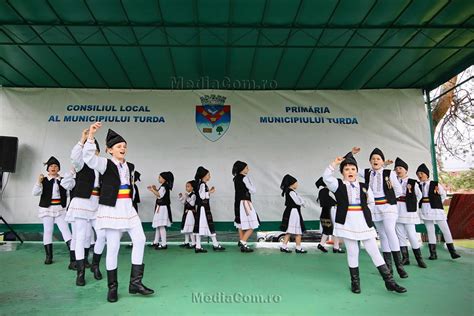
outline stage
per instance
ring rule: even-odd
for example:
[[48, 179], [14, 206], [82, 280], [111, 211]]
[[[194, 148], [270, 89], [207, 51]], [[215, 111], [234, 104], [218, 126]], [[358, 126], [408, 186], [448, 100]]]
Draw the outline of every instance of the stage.
[[397, 294], [386, 291], [382, 280], [365, 251], [361, 251], [360, 261], [361, 295], [352, 294], [350, 290], [350, 279], [345, 254], [321, 253], [315, 249], [315, 244], [307, 245], [308, 253], [303, 255], [279, 253], [278, 249], [260, 248], [264, 243], [258, 243], [255, 253], [242, 254], [234, 243], [224, 243], [228, 250], [223, 253], [212, 252], [211, 245], [206, 244], [208, 254], [196, 254], [191, 250], [179, 248], [175, 242], [165, 251], [157, 251], [147, 246], [145, 253], [145, 271], [144, 284], [156, 290], [155, 296], [146, 297], [128, 294], [128, 284], [130, 272], [130, 249], [123, 242], [119, 258], [119, 302], [112, 304], [106, 301], [107, 288], [104, 256], [100, 266], [105, 279], [95, 281], [90, 272], [86, 272], [86, 287], [75, 287], [75, 272], [67, 270], [68, 257], [64, 243], [54, 243], [54, 263], [48, 266], [43, 264], [44, 256], [43, 244], [35, 242], [29, 242], [24, 244], [11, 243], [0, 246], [0, 259], [2, 270], [0, 293], [0, 315], [116, 315], [120, 314], [149, 315], [153, 314], [170, 315], [232, 314], [315, 315], [472, 315], [474, 311], [472, 296], [474, 285], [472, 281], [474, 262], [474, 250], [458, 247], [462, 259], [451, 260], [448, 252], [438, 245], [438, 261], [427, 260], [428, 249], [425, 244], [422, 249], [428, 268], [421, 269], [414, 265], [415, 260], [410, 250], [411, 265], [405, 267], [409, 275], [409, 279], [395, 279], [409, 290], [406, 294]]

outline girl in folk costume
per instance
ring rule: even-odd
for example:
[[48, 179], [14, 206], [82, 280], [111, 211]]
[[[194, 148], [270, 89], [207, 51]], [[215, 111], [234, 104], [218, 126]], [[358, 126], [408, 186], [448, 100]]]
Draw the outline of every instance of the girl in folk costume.
[[226, 249], [220, 245], [217, 240], [214, 225], [212, 214], [210, 208], [210, 202], [209, 204], [210, 194], [215, 192], [214, 186], [209, 189], [207, 184], [210, 179], [210, 172], [200, 165], [197, 170], [194, 178], [195, 184], [194, 191], [197, 192], [196, 197], [196, 208], [197, 210], [195, 220], [194, 232], [196, 239], [196, 244], [195, 253], [204, 253], [208, 251], [201, 247], [201, 236], [207, 236], [211, 237], [214, 251], [223, 251]]
[[402, 195], [397, 200], [398, 211], [399, 213], [397, 221], [396, 230], [399, 239], [402, 258], [402, 264], [409, 265], [409, 258], [406, 240], [409, 239], [414, 254], [419, 267], [423, 268], [427, 267], [422, 258], [420, 247], [416, 231], [415, 225], [421, 223], [417, 210], [418, 209], [417, 204], [422, 199], [422, 194], [417, 184], [417, 181], [408, 177], [408, 164], [401, 159], [397, 157], [395, 161], [395, 165], [394, 169], [397, 175], [398, 180], [402, 187]]
[[195, 237], [193, 233], [194, 228], [195, 224], [196, 202], [196, 195], [194, 192], [194, 180], [186, 182], [185, 193], [179, 193], [178, 197], [180, 201], [184, 204], [184, 209], [181, 224], [181, 233], [185, 235], [185, 243], [179, 246], [189, 249], [195, 248]]
[[[384, 154], [380, 149], [375, 148], [370, 155], [369, 160], [372, 168], [365, 169], [363, 174], [360, 174], [364, 179], [367, 186], [370, 187], [375, 197], [375, 206], [372, 210], [372, 218], [379, 234], [384, 260], [392, 273], [392, 262], [391, 257], [393, 256], [395, 266], [398, 273], [401, 278], [407, 278], [408, 275], [404, 269], [401, 261], [400, 246], [396, 230], [396, 224], [398, 216], [397, 200], [402, 194], [402, 188], [398, 180], [394, 171], [387, 169], [383, 169], [386, 164]], [[391, 161], [386, 162], [391, 164]]]
[[286, 232], [283, 242], [280, 248], [281, 252], [291, 253], [292, 251], [288, 249], [288, 242], [291, 235], [295, 235], [296, 249], [296, 253], [304, 253], [308, 252], [301, 247], [301, 235], [306, 231], [304, 221], [301, 215], [301, 207], [305, 205], [305, 201], [299, 196], [295, 190], [298, 188], [298, 181], [292, 176], [288, 174], [284, 176], [284, 177], [280, 186], [282, 193], [281, 195], [285, 197], [285, 205], [286, 207], [284, 211], [280, 228], [282, 231]]
[[233, 166], [232, 170], [235, 192], [235, 200], [234, 207], [235, 217], [234, 224], [239, 231], [239, 237], [240, 239], [238, 244], [241, 248], [241, 252], [254, 252], [247, 244], [247, 240], [252, 234], [254, 229], [259, 228], [259, 219], [251, 201], [251, 194], [254, 194], [256, 191], [255, 187], [250, 179], [247, 175], [249, 171], [248, 165], [244, 162], [240, 161], [236, 161]]
[[69, 268], [73, 267], [75, 258], [70, 246], [72, 236], [65, 218], [67, 202], [67, 190], [60, 186], [62, 179], [59, 174], [60, 168], [60, 162], [52, 155], [45, 164], [48, 175], [40, 174], [37, 183], [33, 186], [33, 196], [40, 196], [39, 209], [39, 216], [42, 220], [44, 229], [43, 236], [43, 241], [46, 257], [44, 263], [50, 265], [53, 261], [53, 246], [52, 242], [54, 225], [56, 223], [69, 250], [70, 256], [70, 261]]
[[[367, 252], [383, 278], [387, 290], [401, 293], [406, 292], [406, 289], [398, 285], [394, 280], [391, 273], [379, 251], [376, 241], [376, 233], [371, 215], [371, 208], [373, 208], [375, 203], [372, 191], [365, 183], [358, 183], [357, 176], [358, 169], [356, 161], [350, 153], [347, 158], [337, 157], [324, 171], [323, 178], [328, 187], [335, 195], [337, 203], [334, 230], [335, 235], [344, 239], [347, 252], [347, 257], [351, 279], [351, 288], [352, 292], [357, 294], [361, 293], [358, 264], [359, 252], [359, 241], [363, 243]], [[343, 180], [335, 178], [333, 174], [339, 164], [340, 171], [343, 176]]]
[[[153, 244], [156, 250], [162, 250], [167, 249], [167, 240], [166, 227], [170, 227], [172, 223], [172, 218], [170, 202], [170, 192], [173, 188], [174, 178], [173, 174], [169, 171], [160, 173], [158, 180], [161, 185], [159, 189], [154, 185], [146, 187], [157, 197], [156, 202], [155, 211], [152, 223], [152, 227], [155, 228], [155, 238]], [[161, 244], [159, 242], [161, 236]]]
[[453, 243], [453, 239], [448, 225], [446, 216], [443, 207], [443, 202], [447, 196], [445, 189], [436, 181], [430, 181], [429, 178], [430, 173], [429, 170], [425, 164], [421, 164], [416, 171], [419, 182], [419, 186], [422, 193], [422, 199], [419, 204], [420, 211], [422, 220], [423, 220], [427, 229], [430, 255], [429, 260], [437, 260], [436, 243], [435, 224], [438, 224], [443, 236], [452, 259], [460, 258], [460, 255], [456, 251]]
[[[85, 269], [88, 265], [87, 259], [93, 235], [92, 227], [95, 227], [97, 211], [99, 203], [100, 184], [99, 177], [99, 172], [90, 168], [83, 160], [83, 150], [84, 144], [87, 140], [88, 129], [83, 131], [80, 141], [73, 147], [71, 154], [71, 160], [74, 168], [72, 172], [75, 173], [75, 180], [72, 176], [71, 187], [71, 195], [72, 199], [68, 209], [68, 216], [73, 219], [73, 224], [75, 235], [75, 242], [76, 264], [77, 269], [76, 286], [85, 286]], [[97, 230], [97, 241], [94, 246], [92, 263], [89, 267], [93, 273], [96, 280], [102, 279], [102, 275], [99, 269], [100, 259], [105, 246], [105, 235], [103, 230]], [[95, 155], [99, 155], [100, 149], [96, 140], [95, 142], [96, 148]]]
[[145, 243], [145, 237], [140, 219], [132, 204], [132, 189], [134, 170], [134, 165], [124, 160], [127, 152], [127, 143], [120, 135], [109, 129], [106, 139], [107, 151], [113, 158], [107, 159], [96, 155], [96, 146], [94, 138], [96, 131], [103, 125], [99, 122], [90, 126], [88, 138], [83, 149], [83, 158], [88, 167], [97, 170], [100, 174], [101, 184], [97, 217], [96, 228], [104, 230], [107, 243], [106, 266], [107, 270], [108, 290], [107, 300], [115, 303], [118, 299], [117, 263], [121, 236], [124, 231], [128, 233], [133, 244], [131, 259], [132, 264], [129, 288], [129, 293], [147, 295], [153, 294], [155, 292], [143, 285], [142, 281], [144, 270], [143, 258]]
[[[322, 237], [320, 242], [317, 247], [321, 252], [327, 253], [327, 249], [323, 246], [331, 235], [333, 235], [335, 209], [336, 203], [334, 199], [331, 195], [329, 190], [324, 182], [322, 177], [317, 180], [315, 184], [318, 189], [322, 187], [319, 191], [317, 200], [322, 208], [320, 217], [320, 221], [322, 228]], [[339, 245], [339, 239], [337, 236], [333, 236], [333, 240], [334, 244], [333, 249], [333, 253], [346, 253]]]

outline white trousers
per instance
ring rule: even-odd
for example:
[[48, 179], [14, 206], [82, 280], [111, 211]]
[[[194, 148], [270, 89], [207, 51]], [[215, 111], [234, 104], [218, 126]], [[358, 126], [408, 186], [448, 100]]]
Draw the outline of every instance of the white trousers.
[[[339, 249], [339, 238], [337, 236], [333, 236], [333, 248], [335, 249]], [[322, 234], [322, 235], [321, 239], [320, 244], [323, 245], [328, 241], [329, 237], [329, 235]]]
[[446, 243], [453, 243], [453, 239], [447, 222], [446, 220], [423, 220], [425, 224], [428, 235], [428, 239], [430, 244], [436, 244], [437, 240], [436, 241], [435, 224], [437, 224], [438, 225], [442, 233]]
[[[202, 248], [201, 245], [201, 235], [197, 234], [195, 234], [196, 240], [196, 248]], [[212, 243], [214, 247], [217, 247], [219, 244], [217, 240], [215, 233], [214, 235], [210, 236], [212, 240]]]
[[398, 238], [396, 231], [397, 218], [386, 218], [385, 220], [379, 221], [374, 222], [375, 225], [380, 238], [381, 246], [383, 252], [400, 251], [400, 246]]
[[43, 245], [51, 244], [53, 240], [53, 236], [54, 226], [55, 222], [59, 229], [65, 242], [71, 240], [72, 236], [67, 223], [65, 220], [65, 214], [56, 217], [52, 217], [48, 216], [42, 217], [44, 231], [43, 232]]
[[[73, 229], [75, 233], [75, 252], [76, 260], [80, 260], [84, 259], [85, 255], [84, 249], [90, 247], [92, 238], [94, 235], [92, 228], [93, 224], [90, 220], [79, 218], [75, 218], [73, 225]], [[105, 246], [105, 234], [103, 230], [99, 230], [97, 233], [97, 241], [94, 247], [94, 253], [101, 254]], [[96, 253], [96, 246], [98, 251]]]
[[420, 248], [420, 244], [418, 240], [418, 236], [417, 236], [415, 224], [409, 224], [397, 223], [396, 227], [396, 231], [399, 241], [400, 246], [407, 246], [407, 237], [410, 242], [412, 249], [418, 249]]
[[[344, 242], [346, 246], [348, 264], [350, 268], [355, 268], [359, 266], [359, 246], [358, 241], [350, 239], [345, 239], [344, 237]], [[375, 238], [373, 238], [366, 240], [360, 242], [364, 244], [365, 249], [371, 258], [374, 265], [378, 267], [386, 263], [385, 262], [382, 256], [379, 251]]]
[[155, 236], [153, 244], [158, 244], [161, 237], [161, 245], [166, 246], [167, 244], [167, 236], [166, 227], [164, 226], [160, 226], [155, 229]]
[[185, 243], [191, 243], [191, 245], [195, 245], [196, 243], [195, 235], [192, 233], [185, 233]]
[[[91, 223], [96, 233], [96, 240], [94, 246], [94, 253], [97, 254], [102, 254], [105, 247], [106, 241], [105, 230], [101, 229], [96, 229], [96, 220], [92, 220]], [[93, 233], [92, 236], [93, 238]]]
[[[106, 264], [106, 270], [112, 270], [117, 269], [118, 256], [120, 247], [120, 242], [123, 230], [113, 229], [102, 229], [105, 231], [105, 235], [107, 243]], [[143, 264], [143, 260], [145, 244], [146, 240], [145, 235], [143, 229], [141, 225], [125, 230], [129, 235], [131, 239], [133, 245], [132, 249], [131, 260], [132, 264], [137, 265]]]

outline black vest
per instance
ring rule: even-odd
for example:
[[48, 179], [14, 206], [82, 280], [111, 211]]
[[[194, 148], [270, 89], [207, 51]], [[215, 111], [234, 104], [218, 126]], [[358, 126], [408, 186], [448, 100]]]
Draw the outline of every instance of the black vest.
[[324, 208], [330, 208], [336, 205], [336, 201], [333, 199], [329, 193], [330, 192], [328, 188], [322, 188], [319, 192], [318, 196], [318, 200], [321, 207]]
[[241, 174], [239, 174], [234, 177], [235, 198], [235, 203], [239, 203], [240, 205], [240, 201], [244, 200], [248, 200], [251, 201], [251, 195], [249, 190], [246, 186], [243, 180], [245, 176]]
[[[48, 208], [51, 204], [53, 187], [54, 183], [54, 179], [49, 180], [45, 176], [42, 182], [42, 193], [40, 197], [39, 207], [40, 206], [41, 207]], [[57, 184], [59, 188], [61, 204], [62, 208], [67, 206], [67, 190], [63, 188], [60, 184], [62, 178], [58, 178], [57, 180]]]
[[[390, 181], [390, 178], [391, 170], [387, 169], [384, 169], [382, 175], [383, 191], [387, 200], [388, 203], [392, 205], [396, 205], [397, 201], [394, 189], [393, 188], [393, 183], [391, 188], [388, 187], [387, 180]], [[370, 187], [370, 169], [365, 169], [365, 183], [367, 186], [367, 188]]]
[[[100, 191], [99, 204], [105, 205], [113, 207], [116, 205], [117, 198], [119, 190], [121, 184], [119, 172], [118, 168], [112, 160], [108, 159], [106, 171], [100, 177]], [[133, 195], [133, 184], [134, 164], [127, 162], [128, 167], [130, 176], [129, 180], [130, 182], [131, 198]]]
[[95, 171], [87, 166], [88, 165], [84, 163], [83, 167], [80, 171], [76, 173], [75, 186], [71, 193], [71, 198], [76, 197], [89, 199], [91, 196], [94, 188], [95, 176]]
[[[187, 210], [190, 210], [195, 211], [195, 206], [192, 206], [187, 200], [186, 198], [184, 205], [184, 212], [186, 213]], [[192, 192], [188, 194], [188, 198], [190, 198], [195, 195], [194, 192]]]
[[303, 233], [306, 231], [304, 220], [301, 214], [301, 206], [296, 204], [293, 199], [290, 195], [290, 192], [294, 190], [289, 189], [285, 194], [285, 205], [286, 207], [283, 214], [282, 218], [282, 222], [280, 226], [280, 230], [285, 232], [288, 228], [289, 222], [289, 218], [291, 214], [291, 210], [294, 208], [297, 209], [300, 219], [300, 223], [301, 229]]
[[[345, 222], [348, 210], [349, 204], [347, 188], [341, 179], [338, 179], [338, 188], [335, 193], [337, 204], [336, 216], [335, 221], [340, 224], [345, 224]], [[363, 183], [359, 183], [360, 193], [360, 202], [366, 223], [367, 223], [368, 227], [373, 227], [374, 225], [372, 219], [370, 210], [367, 204], [367, 195], [368, 185]]]
[[[416, 212], [417, 210], [417, 199], [415, 191], [415, 186], [417, 185], [417, 181], [411, 178], [407, 180], [407, 188], [405, 194], [405, 202], [407, 210], [407, 212]], [[411, 187], [411, 193], [408, 189], [408, 185], [412, 186]]]
[[168, 186], [165, 185], [165, 194], [159, 198], [156, 199], [156, 205], [169, 206], [170, 204], [170, 191], [168, 187]]
[[[443, 209], [443, 203], [441, 198], [441, 194], [435, 193], [435, 187], [439, 185], [437, 181], [430, 181], [429, 185], [428, 198], [429, 198], [430, 206], [433, 209]], [[421, 191], [424, 192], [423, 190], [422, 184], [420, 182], [419, 186]], [[421, 200], [419, 203], [419, 207], [421, 208], [422, 202]], [[423, 197], [424, 195], [424, 193], [423, 193]]]

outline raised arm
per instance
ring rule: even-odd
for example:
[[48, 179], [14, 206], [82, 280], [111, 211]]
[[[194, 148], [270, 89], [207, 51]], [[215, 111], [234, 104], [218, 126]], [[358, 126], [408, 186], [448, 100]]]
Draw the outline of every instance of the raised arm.
[[98, 171], [101, 175], [104, 173], [107, 167], [107, 158], [100, 157], [95, 154], [96, 150], [96, 145], [94, 141], [94, 137], [97, 130], [101, 127], [101, 123], [97, 122], [91, 126], [89, 130], [88, 139], [84, 145], [83, 152], [83, 159], [86, 164], [91, 168]]
[[75, 186], [75, 174], [71, 171], [68, 172], [67, 171], [61, 181], [60, 185], [65, 189], [69, 191], [71, 191]]
[[390, 175], [390, 180], [393, 186], [394, 191], [397, 198], [403, 195], [403, 190], [402, 186], [398, 180], [395, 172], [391, 170]]
[[38, 196], [42, 194], [42, 182], [44, 178], [44, 175], [42, 174], [40, 174], [37, 181], [34, 186], [32, 192], [33, 196]]
[[345, 159], [342, 157], [337, 157], [325, 170], [323, 174], [323, 180], [327, 186], [330, 191], [335, 192], [337, 191], [339, 185], [338, 181], [334, 176], [334, 172], [339, 164]]

